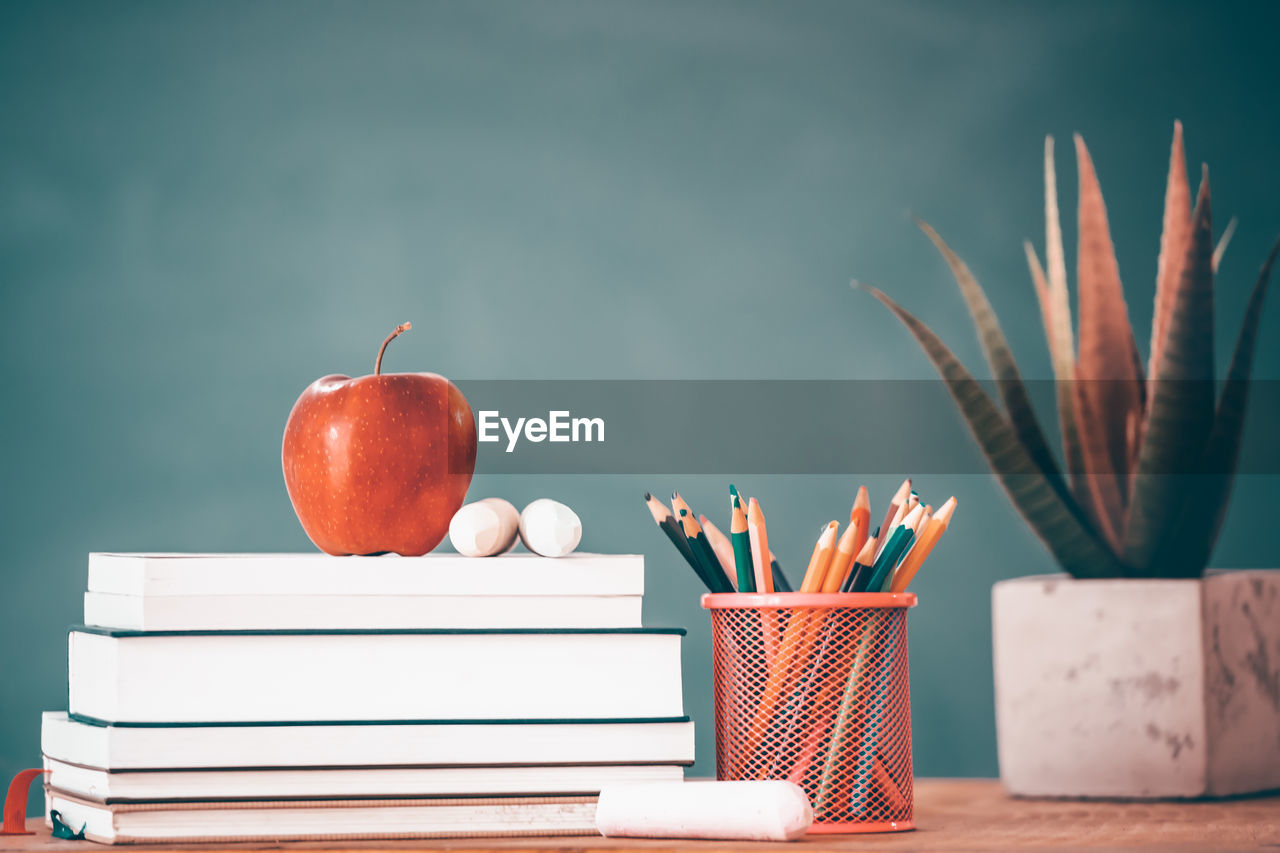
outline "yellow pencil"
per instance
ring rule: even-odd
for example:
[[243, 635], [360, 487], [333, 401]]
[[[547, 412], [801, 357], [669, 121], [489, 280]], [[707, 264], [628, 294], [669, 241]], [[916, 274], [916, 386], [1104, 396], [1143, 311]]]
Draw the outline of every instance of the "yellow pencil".
[[957, 504], [956, 497], [951, 497], [939, 509], [919, 536], [919, 540], [907, 555], [895, 574], [892, 581], [891, 592], [902, 592], [906, 590], [923, 562], [929, 555], [942, 535], [946, 531]]
[[757, 593], [774, 594], [772, 575], [769, 557], [771, 553], [768, 544], [766, 522], [758, 501], [754, 497], [749, 500], [748, 513], [748, 525]]
[[737, 583], [732, 544], [728, 538], [710, 521], [704, 515], [698, 515], [699, 521], [721, 566], [733, 587], [737, 592]]
[[832, 521], [825, 525], [816, 543], [802, 582], [800, 592], [811, 593], [820, 591], [836, 546], [836, 535], [839, 525], [837, 521]]
[[864, 535], [860, 529], [860, 519], [854, 519], [850, 524], [841, 538], [832, 558], [823, 584], [820, 591], [824, 593], [834, 593], [840, 591], [858, 552], [857, 543]]

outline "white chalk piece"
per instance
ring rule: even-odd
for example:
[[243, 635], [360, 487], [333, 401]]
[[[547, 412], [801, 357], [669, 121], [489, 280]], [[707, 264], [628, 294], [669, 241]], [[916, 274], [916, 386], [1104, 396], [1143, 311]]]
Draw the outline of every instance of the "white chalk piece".
[[578, 515], [569, 507], [556, 501], [544, 498], [536, 500], [527, 505], [520, 515], [519, 526], [520, 537], [526, 548], [535, 553], [549, 557], [563, 557], [574, 551], [581, 540], [582, 527]]
[[784, 781], [707, 781], [703, 782], [635, 784], [607, 786], [600, 792], [596, 814], [597, 829], [604, 836], [772, 841], [789, 841], [803, 836], [813, 821], [813, 812], [808, 798], [798, 785]]
[[463, 506], [454, 514], [449, 527], [449, 538], [455, 549], [461, 554], [471, 557], [484, 557], [504, 553], [513, 547], [517, 538], [520, 518], [516, 508], [510, 502], [500, 498], [487, 498]]

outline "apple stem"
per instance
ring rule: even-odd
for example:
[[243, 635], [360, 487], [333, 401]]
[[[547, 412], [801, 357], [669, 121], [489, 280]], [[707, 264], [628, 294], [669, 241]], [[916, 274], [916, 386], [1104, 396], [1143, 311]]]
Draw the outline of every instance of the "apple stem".
[[411, 329], [412, 327], [411, 323], [406, 322], [397, 326], [387, 337], [382, 343], [377, 355], [374, 374], [380, 375], [382, 359], [388, 344], [402, 333]]

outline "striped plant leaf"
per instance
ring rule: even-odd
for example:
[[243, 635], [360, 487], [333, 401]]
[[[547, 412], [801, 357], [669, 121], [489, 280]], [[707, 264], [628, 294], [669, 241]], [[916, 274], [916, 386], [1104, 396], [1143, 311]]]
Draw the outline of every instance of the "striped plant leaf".
[[1161, 572], [1181, 576], [1198, 576], [1207, 566], [1218, 538], [1228, 505], [1239, 454], [1247, 405], [1254, 353], [1263, 305], [1272, 271], [1280, 254], [1280, 239], [1273, 244], [1260, 272], [1249, 299], [1221, 395], [1201, 467], [1201, 476], [1195, 479], [1196, 491], [1184, 502], [1175, 532], [1155, 557]]
[[1208, 172], [1205, 167], [1193, 216], [1193, 223], [1179, 282], [1174, 290], [1158, 367], [1159, 378], [1152, 389], [1126, 524], [1123, 556], [1127, 564], [1148, 574], [1162, 571], [1152, 560], [1194, 487], [1187, 462], [1202, 459], [1214, 419], [1213, 283], [1212, 258], [1214, 249]]
[[1081, 498], [1083, 482], [1079, 479], [1083, 476], [1084, 468], [1074, 411], [1074, 355], [1071, 351], [1070, 321], [1067, 317], [1067, 348], [1066, 357], [1062, 358], [1062, 349], [1055, 350], [1053, 326], [1055, 322], [1056, 309], [1052, 303], [1052, 292], [1047, 282], [1047, 278], [1033, 247], [1029, 241], [1023, 241], [1029, 268], [1041, 307], [1042, 318], [1046, 331], [1046, 337], [1050, 342], [1050, 352], [1055, 374], [1055, 387], [1066, 470], [1076, 502], [1084, 509], [1090, 506], [1088, 501]]
[[1056, 364], [1052, 332], [1053, 320], [1051, 313], [1052, 309], [1046, 275], [1032, 243], [1028, 240], [1023, 240], [1023, 247], [1041, 311], [1042, 324], [1044, 328], [1051, 358], [1056, 371]]
[[[1079, 176], [1078, 315], [1080, 334], [1079, 353], [1076, 368], [1076, 411], [1078, 426], [1091, 482], [1102, 481], [1109, 488], [1093, 492], [1095, 499], [1105, 498], [1103, 505], [1095, 505], [1096, 515], [1113, 530], [1119, 529], [1127, 500], [1127, 475], [1131, 468], [1131, 424], [1139, 423], [1134, 414], [1142, 412], [1144, 391], [1142, 375], [1108, 226], [1105, 206], [1094, 168], [1082, 138], [1075, 136]], [[1114, 484], [1119, 506], [1112, 498], [1110, 484]]]
[[1180, 121], [1175, 121], [1165, 196], [1163, 223], [1157, 269], [1156, 290], [1147, 376], [1151, 384], [1158, 378], [1160, 358], [1182, 268], [1186, 258], [1186, 247], [1191, 233], [1191, 211], [1190, 190], [1187, 177], [1182, 125]]
[[[1054, 155], [1054, 138], [1046, 135], [1044, 154], [1046, 254], [1048, 290], [1053, 304], [1055, 343], [1050, 345], [1058, 347], [1061, 356], [1074, 364], [1074, 337], [1072, 329], [1063, 239], [1060, 222]], [[1055, 366], [1055, 373], [1062, 382], [1072, 378], [1074, 370], [1060, 372]]]
[[916, 223], [940, 252], [948, 265], [961, 291], [978, 334], [980, 344], [991, 370], [1011, 424], [1019, 440], [1054, 489], [1063, 497], [1068, 497], [1067, 487], [1041, 429], [1006, 337], [984, 291], [967, 266], [927, 222], [917, 218]]
[[867, 291], [888, 308], [914, 336], [942, 377], [988, 462], [1017, 508], [1065, 571], [1077, 577], [1112, 577], [1124, 575], [1123, 567], [1113, 553], [1095, 537], [1064, 497], [1055, 490], [1019, 439], [1012, 425], [978, 383], [940, 339], [921, 321], [876, 288], [866, 287]]
[[1119, 554], [1122, 544], [1125, 499], [1120, 484], [1121, 478], [1128, 478], [1128, 471], [1115, 471], [1113, 460], [1108, 452], [1107, 426], [1095, 407], [1094, 395], [1086, 393], [1086, 389], [1101, 385], [1100, 381], [1087, 379], [1079, 375], [1079, 365], [1077, 365], [1077, 377], [1069, 386], [1073, 400], [1073, 408], [1080, 436], [1081, 464], [1080, 473], [1076, 480], [1080, 490], [1088, 498], [1091, 515], [1100, 534], [1112, 550]]
[[1060, 428], [1067, 470], [1075, 500], [1099, 526], [1088, 484], [1084, 480], [1084, 465], [1076, 413], [1074, 385], [1076, 365], [1075, 340], [1071, 314], [1063, 240], [1058, 200], [1053, 136], [1046, 136], [1044, 150], [1045, 222], [1047, 276], [1047, 289], [1050, 300], [1052, 331], [1047, 331], [1056, 381]]

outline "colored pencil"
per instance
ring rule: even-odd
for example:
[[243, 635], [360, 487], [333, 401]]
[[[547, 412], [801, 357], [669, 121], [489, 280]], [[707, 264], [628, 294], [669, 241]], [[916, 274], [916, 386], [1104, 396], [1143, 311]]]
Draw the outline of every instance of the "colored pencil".
[[910, 550], [894, 576], [890, 591], [895, 592], [902, 592], [906, 590], [923, 562], [929, 555], [942, 535], [947, 529], [957, 504], [956, 497], [951, 497], [942, 506], [925, 527], [917, 542]]
[[788, 579], [784, 573], [775, 555], [770, 550], [770, 563], [771, 575], [776, 592], [789, 592], [793, 591], [792, 587]]
[[[911, 500], [909, 496], [903, 503], [899, 505], [897, 510], [887, 529], [891, 535], [903, 522], [909, 509]], [[885, 535], [881, 540], [877, 557], [889, 543], [889, 535]]]
[[770, 551], [768, 545], [766, 522], [758, 501], [753, 497], [749, 501], [747, 517], [757, 592], [770, 594], [774, 593], [771, 567], [769, 559]]
[[837, 544], [836, 535], [839, 525], [835, 520], [825, 525], [816, 543], [809, 563], [803, 579], [800, 591], [804, 593], [813, 593], [821, 591], [829, 566]]
[[861, 553], [862, 548], [870, 534], [870, 504], [868, 491], [864, 485], [859, 487], [850, 515], [850, 524], [858, 524], [858, 535], [854, 543], [853, 554]]
[[883, 586], [909, 546], [915, 534], [915, 527], [923, 513], [923, 507], [917, 506], [893, 532], [877, 557], [873, 572], [867, 585], [867, 592], [883, 592]]
[[891, 500], [882, 523], [879, 528], [883, 535], [882, 548], [886, 543], [894, 528], [894, 522], [900, 508], [908, 500], [911, 489], [911, 479], [907, 478], [902, 483]]
[[733, 549], [738, 592], [750, 593], [755, 591], [754, 573], [750, 548], [750, 541], [746, 516], [736, 490], [731, 484], [731, 511], [730, 536]]
[[825, 593], [834, 593], [839, 591], [843, 585], [857, 555], [856, 543], [862, 537], [859, 530], [860, 518], [852, 521], [841, 537], [833, 555], [824, 581], [819, 591]]
[[666, 505], [647, 492], [644, 496], [646, 504], [657, 525], [667, 536], [672, 543], [692, 568], [709, 591], [715, 591], [711, 581], [694, 555], [680, 526]]
[[736, 582], [736, 572], [732, 545], [728, 537], [703, 515], [699, 515], [698, 520], [704, 532], [721, 567], [734, 590], [738, 592], [738, 586]]
[[713, 592], [732, 592], [733, 588], [721, 567], [719, 562], [696, 518], [688, 505], [677, 493], [673, 493], [672, 506], [692, 551], [695, 557], [705, 570]]
[[843, 592], [865, 592], [867, 583], [870, 579], [877, 546], [878, 532], [868, 539], [855, 559], [854, 565], [842, 587]]

